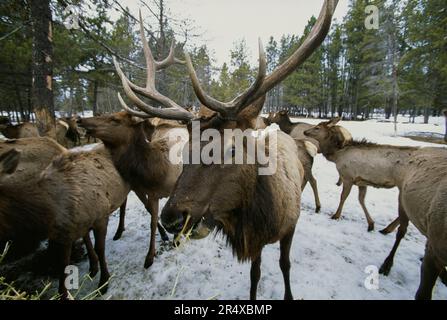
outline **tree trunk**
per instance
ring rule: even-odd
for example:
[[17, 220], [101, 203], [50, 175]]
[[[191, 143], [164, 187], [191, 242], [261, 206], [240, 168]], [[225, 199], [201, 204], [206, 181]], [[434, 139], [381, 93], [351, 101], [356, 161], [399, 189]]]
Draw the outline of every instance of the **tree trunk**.
[[393, 105], [394, 125], [394, 135], [397, 136], [397, 128], [398, 108], [398, 76], [397, 65], [398, 64], [394, 63], [393, 68]]
[[445, 130], [446, 130], [444, 138], [444, 139], [447, 144], [447, 109], [443, 111], [445, 118], [445, 128], [446, 126]]
[[429, 122], [430, 113], [429, 112], [429, 107], [425, 106], [427, 107], [424, 107], [424, 124], [428, 124]]
[[98, 91], [98, 81], [96, 80], [94, 81], [93, 92], [93, 107], [92, 105], [93, 116], [97, 116], [98, 114], [97, 109]]
[[56, 137], [53, 94], [52, 82], [53, 62], [52, 25], [52, 19], [50, 5], [50, 0], [31, 0], [31, 16], [33, 40], [32, 59], [32, 74], [33, 78], [32, 87], [32, 100], [36, 117], [36, 122], [40, 135], [45, 136]]

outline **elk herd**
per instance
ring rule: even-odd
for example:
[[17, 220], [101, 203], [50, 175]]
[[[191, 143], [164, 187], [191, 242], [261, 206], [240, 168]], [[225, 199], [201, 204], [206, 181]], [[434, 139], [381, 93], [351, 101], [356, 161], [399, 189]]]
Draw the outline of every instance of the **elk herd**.
[[[176, 58], [173, 45], [167, 59], [155, 61], [148, 44], [140, 14], [140, 32], [147, 69], [146, 85], [141, 87], [131, 82], [116, 59], [114, 64], [127, 98], [137, 109], [128, 106], [119, 93], [119, 100], [124, 111], [90, 118], [62, 119], [57, 122], [57, 141], [46, 137], [39, 137], [35, 126], [28, 123], [13, 127], [7, 120], [0, 119], [0, 130], [8, 140], [0, 143], [0, 245], [12, 240], [11, 250], [22, 254], [34, 251], [41, 241], [48, 240], [48, 251], [59, 274], [59, 292], [62, 298], [69, 298], [65, 283], [65, 269], [70, 263], [73, 242], [82, 239], [85, 244], [92, 277], [100, 270], [99, 289], [106, 292], [109, 276], [105, 254], [106, 235], [109, 215], [120, 207], [120, 221], [114, 240], [119, 240], [125, 228], [125, 208], [128, 193], [133, 190], [151, 216], [149, 247], [143, 267], [148, 268], [155, 262], [157, 228], [164, 241], [170, 240], [167, 231], [178, 239], [184, 234], [193, 239], [202, 239], [214, 230], [223, 234], [238, 260], [251, 262], [250, 281], [250, 299], [256, 299], [258, 283], [260, 279], [262, 250], [266, 244], [281, 243], [279, 264], [283, 275], [286, 299], [293, 299], [290, 283], [290, 250], [301, 208], [301, 193], [307, 184], [311, 185], [315, 199], [315, 212], [320, 212], [321, 206], [316, 179], [312, 172], [314, 157], [320, 153], [328, 160], [336, 164], [342, 188], [339, 206], [332, 219], [340, 219], [345, 201], [354, 185], [359, 188], [359, 201], [367, 219], [369, 232], [374, 230], [374, 222], [365, 205], [367, 187], [399, 189], [398, 216], [382, 233], [389, 233], [398, 227], [395, 243], [379, 272], [389, 275], [397, 248], [411, 221], [427, 239], [425, 255], [422, 262], [420, 283], [416, 299], [430, 299], [438, 276], [447, 286], [447, 148], [396, 147], [354, 140], [348, 130], [339, 125], [339, 118], [317, 124], [293, 123], [286, 112], [272, 113], [266, 118], [260, 117], [266, 94], [298, 68], [321, 45], [329, 31], [338, 0], [325, 0], [316, 24], [301, 46], [282, 64], [267, 75], [267, 62], [262, 43], [259, 43], [259, 71], [254, 83], [230, 102], [222, 102], [208, 95], [201, 86], [190, 57], [186, 54], [186, 62]], [[193, 122], [199, 122], [201, 131], [211, 129], [222, 134], [225, 130], [242, 130], [265, 131], [266, 139], [272, 139], [275, 131], [276, 171], [270, 175], [258, 175], [259, 163], [229, 164], [173, 164], [168, 155], [174, 143], [169, 137], [172, 130], [190, 134]], [[188, 110], [156, 90], [156, 72], [175, 64], [186, 65], [195, 93], [202, 106], [198, 113]], [[103, 142], [90, 150], [66, 149], [68, 138], [75, 146], [80, 140], [79, 128]], [[234, 141], [226, 141], [223, 133], [217, 142], [234, 153]], [[159, 199], [170, 197], [161, 214], [159, 223]], [[193, 149], [193, 142], [189, 139], [181, 142], [185, 149]], [[267, 130], [273, 123], [280, 127], [279, 131]], [[247, 159], [248, 148], [244, 147], [241, 154]], [[265, 153], [273, 153], [269, 145], [265, 145]], [[94, 246], [90, 238], [90, 230], [94, 236]], [[158, 107], [151, 106], [148, 101], [156, 103]]]

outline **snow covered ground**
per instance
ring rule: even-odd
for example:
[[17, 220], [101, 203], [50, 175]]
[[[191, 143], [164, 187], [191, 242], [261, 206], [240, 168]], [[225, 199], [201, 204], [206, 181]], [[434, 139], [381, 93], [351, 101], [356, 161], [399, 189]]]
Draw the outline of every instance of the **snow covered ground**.
[[[319, 214], [314, 213], [314, 199], [310, 186], [304, 190], [301, 214], [296, 230], [291, 251], [291, 286], [295, 299], [413, 299], [419, 283], [420, 260], [424, 252], [425, 238], [411, 225], [396, 255], [393, 269], [388, 277], [380, 276], [378, 290], [367, 290], [364, 285], [367, 274], [364, 269], [370, 265], [379, 267], [388, 254], [395, 240], [395, 233], [387, 236], [377, 232], [397, 217], [397, 190], [383, 190], [368, 188], [367, 205], [376, 223], [376, 231], [368, 233], [366, 220], [357, 199], [357, 191], [355, 187], [344, 208], [343, 217], [340, 221], [334, 221], [329, 218], [336, 211], [341, 190], [336, 184], [338, 175], [334, 165], [318, 154], [313, 170], [318, 182], [323, 211]], [[142, 267], [148, 247], [150, 217], [132, 192], [128, 201], [125, 231], [121, 240], [113, 242], [112, 238], [118, 224], [118, 213], [110, 219], [106, 253], [110, 273], [114, 275], [110, 281], [109, 290], [105, 298], [114, 299], [247, 299], [249, 295], [249, 281], [250, 264], [239, 264], [232, 256], [231, 251], [220, 236], [189, 242], [178, 249], [171, 249], [157, 236], [158, 255], [153, 266], [148, 271]], [[279, 265], [279, 243], [265, 247], [262, 259], [262, 274], [258, 289], [258, 299], [282, 299], [284, 292], [283, 280]], [[369, 122], [341, 122], [357, 138], [366, 138], [373, 142], [397, 145], [426, 146], [443, 147], [399, 137], [393, 137], [393, 123]], [[399, 124], [399, 135], [417, 131], [444, 133], [443, 119], [433, 119], [430, 125], [416, 124]], [[439, 280], [434, 291], [434, 299], [447, 299], [447, 288]], [[100, 275], [82, 290], [86, 292], [94, 288]], [[82, 275], [88, 271], [88, 261], [79, 264]], [[313, 124], [319, 120], [302, 120]], [[159, 205], [161, 210], [166, 200]]]

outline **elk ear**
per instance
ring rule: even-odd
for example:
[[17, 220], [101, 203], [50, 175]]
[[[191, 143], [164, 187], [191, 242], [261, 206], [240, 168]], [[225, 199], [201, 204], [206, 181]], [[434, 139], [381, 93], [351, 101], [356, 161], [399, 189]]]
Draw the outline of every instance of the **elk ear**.
[[337, 127], [333, 127], [331, 130], [336, 138], [336, 141], [339, 147], [342, 148], [348, 143], [352, 141], [353, 140], [352, 136], [348, 130], [340, 126], [335, 126]]
[[21, 153], [15, 149], [12, 149], [7, 152], [1, 155], [0, 156], [0, 167], [1, 173], [11, 174], [14, 173], [18, 166], [20, 159], [20, 157]]
[[336, 118], [335, 118], [331, 120], [327, 123], [327, 127], [331, 128], [332, 127], [336, 126], [341, 120], [341, 119], [342, 118], [338, 117]]

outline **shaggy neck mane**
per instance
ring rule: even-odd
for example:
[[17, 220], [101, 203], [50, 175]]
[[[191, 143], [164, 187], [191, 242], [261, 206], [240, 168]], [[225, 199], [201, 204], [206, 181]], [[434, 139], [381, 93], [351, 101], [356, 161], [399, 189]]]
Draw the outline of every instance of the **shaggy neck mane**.
[[150, 185], [158, 183], [159, 177], [164, 171], [160, 169], [160, 151], [152, 147], [145, 134], [143, 128], [139, 128], [139, 132], [132, 135], [131, 141], [127, 145], [114, 147], [112, 146], [106, 146], [110, 151], [113, 163], [124, 180], [130, 185], [133, 190], [140, 188], [146, 188]]
[[271, 186], [268, 181], [269, 177], [257, 175], [256, 181], [252, 195], [241, 208], [234, 210], [229, 218], [232, 219], [223, 225], [218, 226], [218, 231], [220, 231], [226, 236], [227, 242], [232, 248], [234, 254], [240, 262], [256, 260], [263, 246], [271, 242], [272, 238], [279, 233], [280, 223], [272, 197], [273, 191]]

